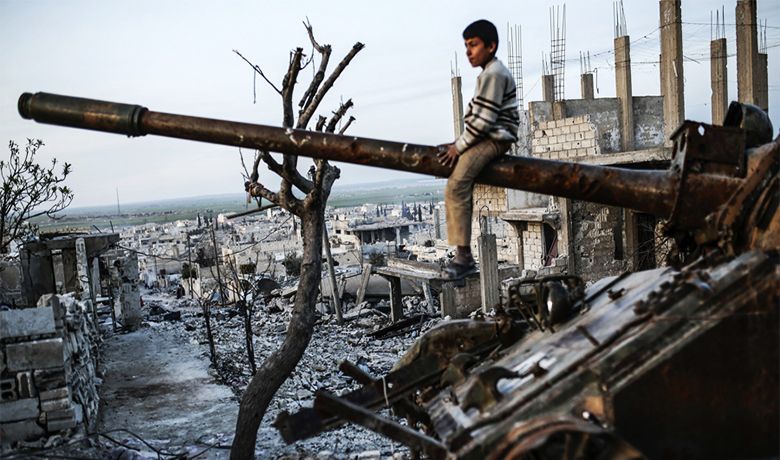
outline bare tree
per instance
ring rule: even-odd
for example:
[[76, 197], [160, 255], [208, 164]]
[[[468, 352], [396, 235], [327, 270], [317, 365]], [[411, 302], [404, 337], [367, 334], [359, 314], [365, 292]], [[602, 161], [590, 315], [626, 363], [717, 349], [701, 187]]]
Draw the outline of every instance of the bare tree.
[[[236, 427], [236, 434], [231, 452], [231, 460], [248, 460], [253, 458], [258, 430], [269, 403], [278, 389], [297, 365], [310, 341], [316, 319], [314, 308], [321, 277], [322, 239], [324, 211], [333, 183], [339, 176], [339, 170], [324, 160], [315, 160], [307, 178], [297, 170], [297, 156], [283, 154], [281, 165], [267, 150], [256, 153], [269, 169], [282, 179], [277, 193], [256, 182], [258, 175], [255, 170], [248, 179], [247, 190], [253, 197], [261, 197], [283, 208], [301, 219], [303, 246], [303, 262], [293, 312], [283, 344], [265, 360], [249, 384], [241, 401]], [[302, 47], [292, 51], [288, 69], [279, 92], [283, 102], [283, 127], [305, 129], [325, 95], [357, 53], [365, 46], [357, 42], [326, 80], [325, 75], [331, 52], [330, 45], [319, 45], [314, 38], [310, 24], [304, 24], [309, 34], [311, 44], [321, 57], [319, 68], [300, 101], [297, 122], [293, 106], [293, 91], [304, 57]], [[293, 186], [306, 194], [301, 200], [293, 196]], [[348, 107], [333, 115], [340, 119]], [[332, 120], [328, 127], [332, 131], [338, 123]], [[262, 75], [260, 69], [253, 65], [253, 69]], [[317, 124], [320, 130], [324, 125], [324, 121]], [[255, 161], [256, 168], [260, 161]]]
[[66, 186], [60, 185], [71, 172], [71, 164], [63, 163], [61, 177], [56, 174], [57, 159], [53, 159], [50, 167], [46, 168], [36, 163], [34, 158], [39, 149], [44, 145], [43, 141], [28, 139], [24, 154], [20, 152], [18, 145], [13, 141], [9, 141], [10, 158], [6, 161], [0, 160], [0, 178], [2, 178], [2, 189], [0, 193], [0, 254], [7, 254], [13, 241], [21, 241], [37, 233], [38, 228], [36, 224], [31, 223], [30, 219], [45, 215], [53, 219], [55, 213], [69, 206], [73, 198], [72, 190]]
[[[208, 344], [209, 344], [210, 358], [212, 364], [216, 367], [217, 363], [217, 357], [211, 321], [211, 309], [214, 303], [212, 299], [217, 289], [209, 293], [205, 298], [201, 295], [196, 296], [196, 300], [203, 314], [204, 322]], [[201, 283], [204, 281], [201, 277]]]
[[227, 289], [231, 292], [236, 300], [236, 304], [243, 319], [248, 361], [249, 363], [251, 374], [255, 375], [257, 371], [253, 341], [252, 323], [251, 323], [259, 291], [252, 275], [241, 275], [239, 267], [233, 257], [228, 257], [225, 262], [226, 272], [225, 276], [230, 278], [226, 282]]

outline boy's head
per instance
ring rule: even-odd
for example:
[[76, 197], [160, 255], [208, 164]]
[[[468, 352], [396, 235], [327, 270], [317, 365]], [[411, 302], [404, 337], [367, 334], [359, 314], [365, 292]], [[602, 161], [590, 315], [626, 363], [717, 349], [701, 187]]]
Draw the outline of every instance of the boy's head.
[[464, 31], [463, 34], [467, 50], [467, 55], [472, 66], [475, 67], [479, 66], [483, 67], [494, 57], [498, 47], [498, 35], [496, 27], [490, 22], [486, 20], [478, 20], [469, 25]]

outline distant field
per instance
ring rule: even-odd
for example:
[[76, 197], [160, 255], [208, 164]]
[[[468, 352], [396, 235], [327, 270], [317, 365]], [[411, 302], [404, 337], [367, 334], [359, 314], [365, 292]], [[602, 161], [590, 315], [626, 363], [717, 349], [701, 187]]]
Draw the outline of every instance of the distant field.
[[[239, 194], [224, 195], [167, 200], [153, 202], [121, 204], [121, 215], [117, 213], [116, 206], [104, 206], [67, 209], [60, 220], [40, 219], [33, 220], [44, 230], [56, 230], [66, 228], [91, 228], [96, 227], [102, 231], [110, 231], [113, 223], [113, 228], [151, 223], [166, 223], [181, 220], [195, 220], [198, 214], [215, 216], [221, 213], [234, 213], [246, 210], [246, 196]], [[334, 187], [327, 205], [338, 208], [360, 206], [367, 203], [377, 204], [418, 203], [438, 202], [443, 199], [444, 180], [408, 180], [374, 184], [354, 185]]]

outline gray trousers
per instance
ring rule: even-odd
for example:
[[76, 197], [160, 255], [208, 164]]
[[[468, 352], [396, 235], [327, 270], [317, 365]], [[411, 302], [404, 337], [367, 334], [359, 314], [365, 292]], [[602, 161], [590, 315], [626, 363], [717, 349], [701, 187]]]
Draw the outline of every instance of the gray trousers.
[[479, 174], [486, 164], [507, 152], [512, 143], [498, 142], [486, 138], [465, 151], [460, 155], [453, 171], [449, 178], [445, 188], [445, 201], [448, 241], [450, 246], [470, 246], [471, 240], [471, 230], [473, 207], [473, 185], [475, 177]]

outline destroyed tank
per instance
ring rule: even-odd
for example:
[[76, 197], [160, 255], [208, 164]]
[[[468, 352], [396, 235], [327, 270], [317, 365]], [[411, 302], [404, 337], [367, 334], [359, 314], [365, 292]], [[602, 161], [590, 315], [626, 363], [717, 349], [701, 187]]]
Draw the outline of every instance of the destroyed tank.
[[[274, 424], [288, 444], [354, 422], [410, 447], [413, 457], [473, 459], [631, 459], [778, 458], [780, 440], [780, 149], [767, 116], [751, 105], [732, 103], [723, 127], [687, 121], [673, 134], [673, 157], [669, 170], [642, 171], [510, 156], [493, 161], [478, 177], [476, 182], [634, 209], [663, 219], [665, 233], [673, 238], [676, 265], [605, 278], [587, 287], [577, 276], [559, 276], [511, 282], [492, 316], [444, 322], [421, 337], [387, 375], [376, 378], [345, 361], [339, 369], [363, 385], [359, 390], [337, 396], [322, 388], [316, 395], [313, 407], [281, 414]], [[153, 112], [142, 107], [39, 93], [24, 93], [18, 102], [21, 116], [43, 122], [137, 136], [151, 134], [307, 156], [446, 177], [451, 172], [436, 161], [437, 148]], [[388, 406], [407, 423], [401, 424], [376, 412]]]

